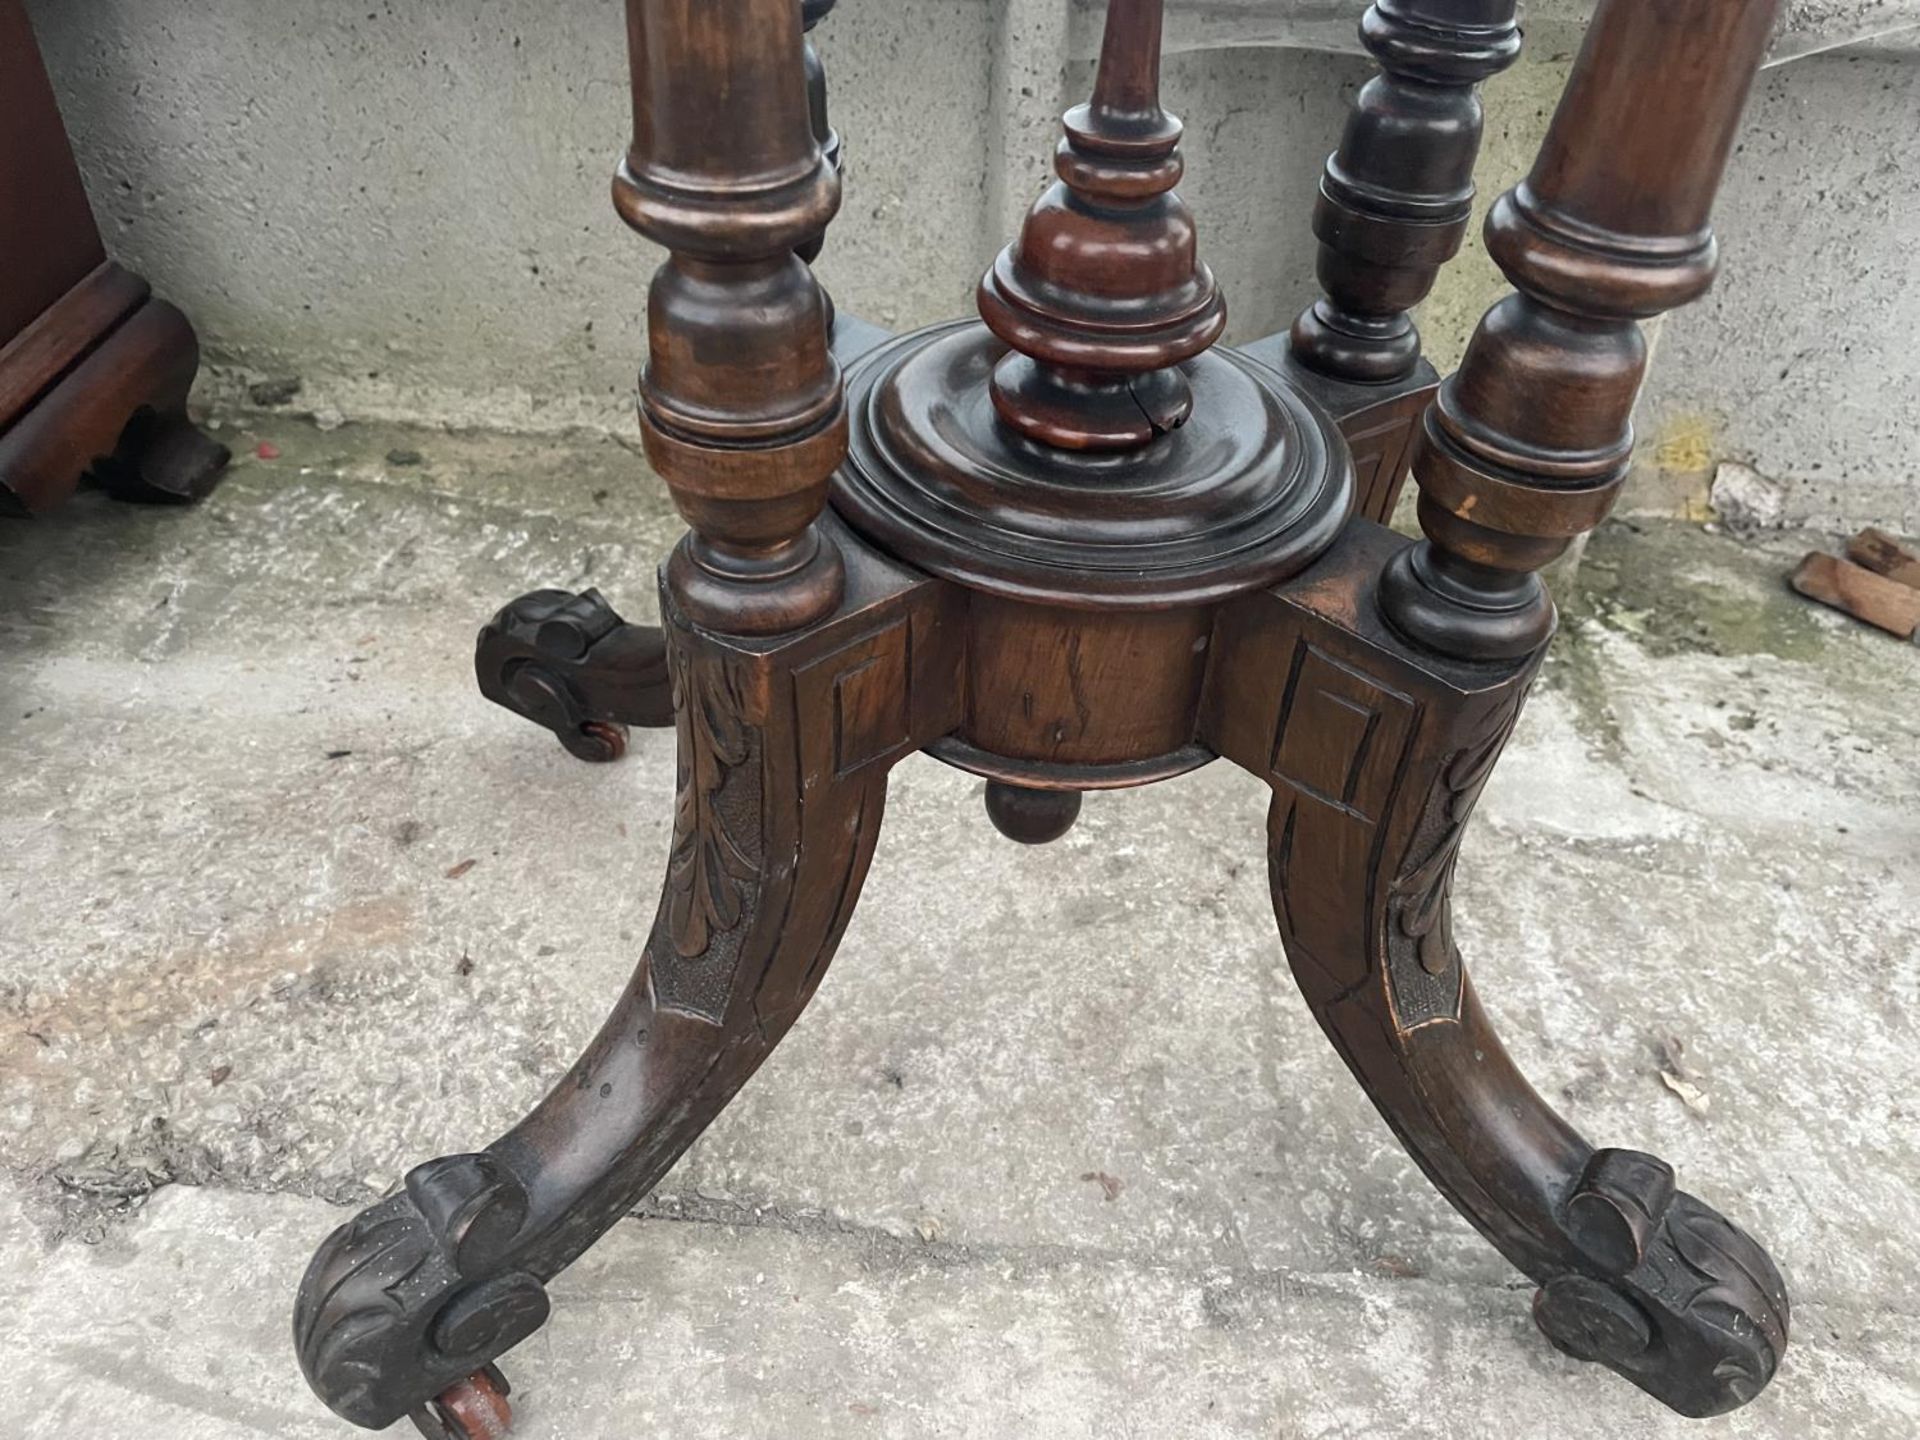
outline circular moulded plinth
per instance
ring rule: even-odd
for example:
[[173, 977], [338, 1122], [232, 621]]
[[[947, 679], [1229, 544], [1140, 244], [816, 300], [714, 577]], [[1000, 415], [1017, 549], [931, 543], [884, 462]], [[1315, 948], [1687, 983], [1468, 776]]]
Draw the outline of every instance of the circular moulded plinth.
[[1057, 449], [1026, 440], [996, 416], [987, 381], [1007, 348], [978, 322], [953, 322], [899, 338], [862, 356], [846, 377], [852, 423], [849, 456], [833, 480], [833, 505], [847, 523], [891, 555], [970, 588], [1017, 600], [1085, 609], [1156, 609], [1205, 604], [1285, 579], [1308, 565], [1331, 544], [1350, 513], [1353, 490], [1350, 454], [1329, 417], [1261, 363], [1230, 351], [1208, 351], [1181, 366], [1194, 393], [1191, 418], [1141, 448], [1117, 453]]

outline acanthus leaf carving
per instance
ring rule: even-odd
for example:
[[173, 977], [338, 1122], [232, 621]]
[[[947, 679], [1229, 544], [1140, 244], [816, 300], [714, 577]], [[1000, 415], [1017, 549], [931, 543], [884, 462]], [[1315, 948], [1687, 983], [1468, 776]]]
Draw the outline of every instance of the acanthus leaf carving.
[[1452, 933], [1450, 887], [1469, 819], [1518, 718], [1527, 691], [1517, 686], [1511, 697], [1492, 707], [1473, 735], [1443, 765], [1409, 849], [1410, 860], [1394, 881], [1388, 944], [1388, 980], [1395, 1013], [1403, 1029], [1455, 1015], [1460, 988], [1460, 967]]
[[520, 1267], [517, 1239], [528, 1208], [524, 1187], [494, 1154], [481, 1153], [444, 1157], [409, 1171], [404, 1187], [342, 1225], [320, 1246], [302, 1282], [292, 1320], [300, 1367], [316, 1392], [336, 1413], [359, 1426], [378, 1429], [392, 1423], [532, 1334], [547, 1318], [548, 1302], [541, 1278]]
[[1641, 1242], [1592, 1274], [1573, 1272], [1550, 1278], [1534, 1301], [1535, 1322], [1558, 1348], [1581, 1359], [1607, 1364], [1683, 1414], [1700, 1417], [1724, 1413], [1750, 1401], [1773, 1377], [1788, 1341], [1792, 1315], [1784, 1281], [1769, 1256], [1746, 1232], [1690, 1194], [1671, 1188], [1671, 1171], [1662, 1162], [1631, 1152], [1604, 1150], [1593, 1154], [1574, 1201], [1603, 1186], [1606, 1168], [1624, 1154], [1639, 1162], [1637, 1176], [1664, 1173], [1667, 1182], [1657, 1194], [1638, 1197], [1649, 1222]]
[[674, 834], [668, 872], [668, 922], [674, 948], [681, 957], [691, 959], [706, 954], [715, 937], [739, 926], [747, 904], [746, 887], [758, 880], [759, 863], [737, 834], [738, 821], [719, 802], [730, 776], [754, 756], [754, 730], [746, 723], [737, 677], [726, 656], [714, 654], [689, 655], [684, 644], [670, 649], [670, 668], [679, 745]]

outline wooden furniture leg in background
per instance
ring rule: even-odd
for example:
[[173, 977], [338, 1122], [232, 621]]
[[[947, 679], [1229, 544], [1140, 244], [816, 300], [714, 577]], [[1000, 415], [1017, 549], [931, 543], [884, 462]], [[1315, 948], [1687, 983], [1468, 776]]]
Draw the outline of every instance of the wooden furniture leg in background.
[[1497, 203], [1488, 222], [1489, 248], [1518, 289], [1490, 311], [1427, 415], [1413, 465], [1426, 540], [1411, 544], [1359, 525], [1323, 565], [1291, 586], [1241, 603], [1222, 622], [1211, 743], [1273, 784], [1269, 861], [1278, 920], [1295, 976], [1324, 1029], [1393, 1129], [1440, 1190], [1509, 1260], [1540, 1284], [1534, 1318], [1560, 1349], [1608, 1365], [1684, 1415], [1714, 1415], [1744, 1404], [1771, 1380], [1787, 1340], [1790, 1307], [1780, 1274], [1758, 1243], [1675, 1183], [1673, 1169], [1651, 1154], [1590, 1146], [1519, 1075], [1481, 1011], [1452, 939], [1448, 900], [1456, 854], [1473, 805], [1507, 740], [1553, 625], [1554, 611], [1534, 572], [1605, 515], [1625, 478], [1633, 444], [1628, 420], [1647, 356], [1638, 321], [1701, 295], [1714, 273], [1709, 209], [1774, 17], [1771, 0], [1602, 0], [1531, 176]]
[[[747, 0], [689, 9], [682, 0], [629, 0], [635, 140], [614, 188], [623, 218], [669, 252], [650, 289], [650, 362], [641, 381], [642, 430], [649, 458], [692, 528], [663, 569], [664, 663], [680, 751], [673, 843], [658, 915], [631, 983], [572, 1071], [522, 1123], [482, 1152], [437, 1159], [410, 1172], [404, 1190], [340, 1227], [318, 1250], [300, 1290], [293, 1329], [301, 1365], [315, 1391], [343, 1418], [376, 1429], [410, 1414], [424, 1433], [464, 1440], [499, 1433], [506, 1386], [492, 1362], [545, 1321], [545, 1284], [633, 1207], [764, 1061], [817, 987], [856, 901], [877, 836], [889, 768], [953, 726], [959, 659], [950, 599], [931, 581], [876, 555], [822, 514], [829, 476], [846, 452], [847, 420], [840, 372], [830, 353], [821, 293], [795, 248], [821, 235], [839, 202], [839, 182], [809, 126], [799, 8], [792, 0]], [[540, 622], [578, 630], [581, 616], [548, 617]]]
[[1410, 313], [1430, 292], [1440, 268], [1457, 253], [1467, 230], [1475, 193], [1473, 174], [1484, 123], [1478, 85], [1511, 65], [1521, 50], [1515, 0], [1375, 0], [1361, 19], [1361, 38], [1382, 68], [1356, 95], [1339, 146], [1327, 160], [1313, 217], [1322, 295], [1287, 330], [1248, 346], [1247, 352], [1277, 366], [1335, 415], [1354, 454], [1357, 513], [1385, 524], [1392, 518], [1408, 469], [1418, 423], [1440, 379], [1425, 359]]
[[189, 423], [185, 403], [200, 360], [194, 331], [176, 308], [152, 297], [144, 282], [107, 259], [27, 17], [18, 0], [0, 0], [0, 277], [0, 514], [38, 514], [64, 501], [91, 467], [110, 491], [126, 499], [178, 503], [197, 501], [215, 485], [230, 454]]

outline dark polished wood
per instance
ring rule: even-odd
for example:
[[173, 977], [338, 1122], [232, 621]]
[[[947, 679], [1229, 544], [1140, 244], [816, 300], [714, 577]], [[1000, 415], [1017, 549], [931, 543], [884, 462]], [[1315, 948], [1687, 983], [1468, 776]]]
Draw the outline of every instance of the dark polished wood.
[[1214, 344], [1226, 326], [1226, 307], [1210, 272], [1198, 259], [1194, 219], [1174, 188], [1182, 174], [1181, 125], [1158, 101], [1163, 0], [1111, 0], [1092, 100], [1068, 112], [1054, 162], [1059, 178], [1031, 209], [1018, 240], [1003, 252], [979, 285], [979, 310], [988, 328], [1011, 349], [995, 366], [988, 389], [999, 418], [1024, 438], [1050, 447], [1097, 451], [1133, 451], [1186, 423], [1194, 411], [1192, 391], [1181, 365]]
[[1382, 68], [1355, 96], [1339, 146], [1327, 159], [1312, 223], [1320, 244], [1317, 269], [1324, 293], [1284, 331], [1248, 347], [1249, 352], [1282, 368], [1335, 415], [1354, 453], [1358, 513], [1385, 524], [1392, 516], [1408, 471], [1414, 435], [1440, 377], [1424, 359], [1411, 311], [1428, 295], [1441, 266], [1456, 254], [1466, 233], [1475, 193], [1473, 173], [1484, 123], [1478, 85], [1512, 64], [1521, 49], [1515, 0], [1378, 0], [1361, 17], [1361, 39]]
[[1054, 183], [978, 289], [981, 318], [892, 337], [828, 308], [806, 268], [837, 202], [837, 176], [795, 0], [629, 0], [636, 127], [615, 191], [622, 214], [669, 252], [650, 293], [650, 362], [641, 383], [642, 435], [692, 530], [662, 568], [662, 629], [627, 625], [597, 593], [533, 592], [484, 629], [476, 656], [483, 693], [549, 728], [583, 759], [613, 758], [629, 723], [674, 723], [679, 754], [673, 841], [660, 907], [630, 985], [571, 1072], [524, 1122], [485, 1149], [429, 1162], [323, 1243], [300, 1290], [294, 1332], [307, 1379], [339, 1415], [372, 1427], [406, 1416], [441, 1440], [496, 1434], [508, 1402], [496, 1360], [545, 1322], [548, 1282], [652, 1187], [770, 1053], [818, 985], [867, 874], [891, 765], [917, 749], [984, 777], [990, 822], [1030, 845], [1065, 834], [1087, 790], [1147, 783], [1226, 757], [1270, 785], [1269, 868], [1280, 937], [1307, 1002], [1343, 1058], [1436, 1187], [1538, 1287], [1533, 1315], [1555, 1346], [1612, 1368], [1683, 1414], [1714, 1415], [1753, 1399], [1777, 1370], [1790, 1319], [1781, 1277], [1758, 1243], [1687, 1192], [1657, 1156], [1592, 1146], [1520, 1077], [1481, 1011], [1453, 938], [1449, 894], [1467, 822], [1540, 666], [1552, 608], [1504, 600], [1612, 498], [1640, 352], [1635, 319], [1699, 292], [1711, 271], [1707, 209], [1771, 11], [1746, 0], [1603, 0], [1538, 167], [1489, 222], [1496, 254], [1523, 292], [1491, 311], [1462, 370], [1427, 410], [1418, 473], [1427, 541], [1409, 543], [1355, 510], [1353, 451], [1391, 473], [1408, 417], [1429, 392], [1404, 316], [1458, 242], [1479, 115], [1471, 86], [1512, 57], [1512, 4], [1380, 0], [1366, 31], [1387, 72], [1358, 106], [1321, 198], [1326, 298], [1290, 337], [1237, 354], [1214, 345], [1224, 311], [1177, 193], [1179, 126], [1158, 105], [1159, 3], [1113, 0], [1092, 102], [1068, 114]]
[[1700, 297], [1712, 284], [1717, 254], [1708, 218], [1742, 110], [1779, 8], [1775, 0], [1661, 5], [1602, 0], [1529, 178], [1495, 202], [1485, 227], [1489, 252], [1518, 289], [1484, 317], [1456, 374], [1443, 385], [1426, 418], [1413, 464], [1425, 541], [1398, 559], [1386, 578], [1381, 601], [1396, 628], [1435, 648], [1464, 657], [1509, 657], [1529, 653], [1551, 634], [1554, 609], [1537, 572], [1608, 514], [1629, 472], [1634, 440], [1630, 416], [1645, 373], [1648, 349], [1639, 322]]
[[546, 589], [519, 598], [502, 609], [479, 634], [475, 657], [477, 686], [486, 698], [549, 729], [573, 755], [591, 762], [609, 762], [625, 754], [628, 725], [663, 727], [674, 723], [665, 640], [660, 628], [626, 623], [595, 589], [580, 594]]
[[1375, 0], [1361, 20], [1361, 38], [1383, 69], [1356, 94], [1340, 144], [1327, 161], [1313, 218], [1323, 296], [1296, 318], [1291, 331], [1291, 354], [1310, 370], [1347, 381], [1385, 383], [1407, 376], [1420, 356], [1420, 339], [1409, 312], [1428, 295], [1441, 266], [1457, 253], [1467, 230], [1475, 191], [1473, 172], [1484, 122], [1477, 86], [1512, 63], [1521, 49], [1515, 0]]
[[1001, 834], [1019, 843], [1033, 845], [1049, 843], [1065, 835], [1077, 819], [1083, 804], [1081, 792], [1074, 790], [1042, 790], [990, 779], [985, 792], [986, 810], [992, 823]]
[[0, 0], [0, 515], [42, 513], [68, 498], [90, 468], [112, 493], [133, 500], [183, 504], [200, 498], [216, 484], [229, 453], [190, 425], [184, 408], [200, 357], [193, 330], [177, 309], [151, 296], [147, 284], [107, 259], [32, 31], [19, 0]]
[[780, 633], [832, 612], [843, 588], [843, 559], [813, 523], [825, 504], [828, 479], [846, 452], [846, 412], [839, 368], [830, 351], [819, 287], [795, 250], [819, 239], [839, 205], [839, 179], [815, 137], [803, 70], [800, 10], [782, 0], [688, 9], [669, 0], [634, 0], [628, 7], [635, 137], [615, 182], [615, 206], [631, 226], [669, 251], [649, 291], [650, 360], [641, 378], [641, 425], [646, 454], [693, 530], [672, 557], [677, 587], [692, 620], [736, 633]]
[[1539, 1285], [1533, 1316], [1552, 1342], [1573, 1356], [1607, 1365], [1685, 1415], [1719, 1414], [1751, 1400], [1773, 1377], [1786, 1343], [1790, 1306], [1781, 1277], [1763, 1248], [1723, 1216], [1675, 1187], [1672, 1168], [1650, 1154], [1594, 1148], [1546, 1104], [1514, 1066], [1480, 1007], [1453, 939], [1450, 900], [1454, 869], [1473, 806], [1511, 733], [1543, 652], [1507, 659], [1455, 659], [1398, 635], [1379, 614], [1377, 582], [1412, 546], [1372, 522], [1357, 521], [1321, 565], [1289, 586], [1235, 602], [1222, 613], [1202, 734], [1215, 749], [1273, 785], [1268, 868], [1280, 930], [1297, 983], [1335, 1047], [1427, 1176], [1499, 1251]]

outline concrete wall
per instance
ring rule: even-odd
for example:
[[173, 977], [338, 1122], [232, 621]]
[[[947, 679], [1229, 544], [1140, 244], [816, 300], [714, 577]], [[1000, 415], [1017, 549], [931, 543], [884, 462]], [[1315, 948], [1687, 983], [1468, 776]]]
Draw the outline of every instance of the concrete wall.
[[1722, 240], [1723, 278], [1704, 301], [1667, 321], [1641, 415], [1647, 461], [1666, 470], [1667, 493], [1696, 496], [1710, 458], [1741, 458], [1783, 484], [1788, 519], [1836, 530], [1877, 522], [1908, 534], [1920, 533], [1920, 174], [1920, 65], [1909, 58], [1838, 51], [1804, 59], [1763, 74], [1715, 220]]
[[[208, 393], [232, 398], [261, 377], [303, 376], [300, 404], [358, 415], [525, 428], [628, 427], [646, 281], [658, 257], [612, 216], [606, 181], [625, 136], [623, 32], [612, 0], [497, 0], [469, 9], [416, 0], [198, 0], [192, 8], [126, 0], [29, 0], [110, 247], [195, 315], [209, 352]], [[1917, 524], [1915, 294], [1901, 272], [1920, 220], [1920, 154], [1912, 45], [1920, 0], [1796, 0], [1774, 53], [1797, 58], [1766, 75], [1721, 213], [1729, 268], [1713, 298], [1670, 325], [1645, 407], [1654, 505], [1696, 503], [1713, 459], [1734, 456], [1791, 480], [1789, 519]], [[852, 164], [845, 207], [820, 268], [842, 304], [887, 324], [909, 327], [966, 309], [975, 279], [1045, 179], [1060, 108], [1087, 85], [1101, 6], [1087, 0], [847, 0], [819, 34]], [[1230, 300], [1233, 338], [1250, 338], [1283, 324], [1312, 292], [1308, 215], [1319, 162], [1337, 135], [1347, 95], [1371, 70], [1350, 39], [1358, 0], [1174, 0], [1169, 21], [1168, 103], [1188, 120], [1189, 197]], [[1489, 88], [1483, 195], [1512, 183], [1530, 159], [1590, 7], [1582, 0], [1539, 0], [1529, 8], [1528, 58]], [[1449, 366], [1501, 282], [1476, 243], [1447, 273], [1421, 320], [1435, 361]]]

